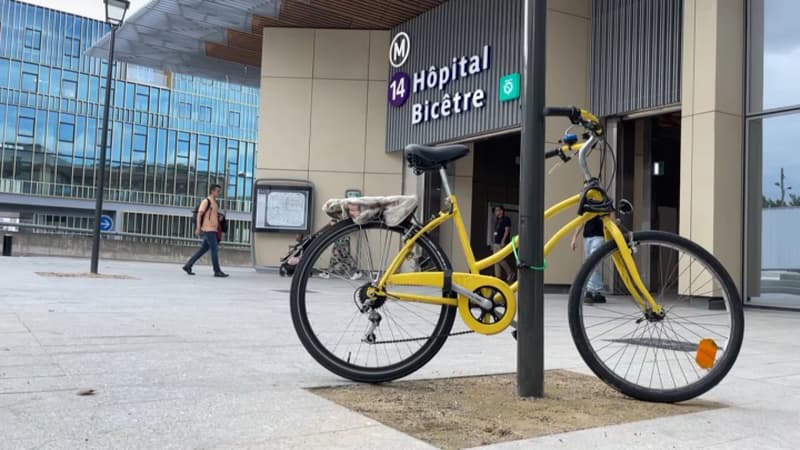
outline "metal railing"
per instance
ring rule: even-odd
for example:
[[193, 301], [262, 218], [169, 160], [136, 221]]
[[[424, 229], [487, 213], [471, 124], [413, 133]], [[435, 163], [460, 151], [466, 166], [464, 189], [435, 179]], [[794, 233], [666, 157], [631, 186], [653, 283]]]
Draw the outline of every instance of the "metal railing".
[[[156, 236], [138, 233], [116, 232], [102, 232], [101, 237], [107, 240], [119, 240], [166, 245], [195, 246], [199, 245], [199, 238], [172, 237], [170, 236]], [[16, 232], [23, 232], [30, 229], [33, 233], [46, 234], [52, 234], [70, 236], [92, 236], [93, 229], [81, 228], [73, 228], [49, 225], [44, 225], [25, 222], [0, 224], [0, 232], [7, 233], [11, 232], [12, 227], [20, 230]], [[220, 243], [220, 247], [225, 248], [248, 249], [252, 246], [248, 243], [227, 242], [224, 240]], [[4, 228], [9, 228], [9, 230], [4, 230]]]
[[[0, 178], [0, 192], [7, 193], [48, 197], [92, 200], [96, 198], [96, 188], [92, 186], [87, 186], [35, 181], [16, 180]], [[190, 195], [148, 192], [111, 188], [104, 188], [104, 201], [111, 202], [165, 206], [187, 208], [195, 208], [205, 197]], [[243, 199], [223, 199], [220, 201], [222, 210], [245, 212], [251, 211], [252, 201]]]

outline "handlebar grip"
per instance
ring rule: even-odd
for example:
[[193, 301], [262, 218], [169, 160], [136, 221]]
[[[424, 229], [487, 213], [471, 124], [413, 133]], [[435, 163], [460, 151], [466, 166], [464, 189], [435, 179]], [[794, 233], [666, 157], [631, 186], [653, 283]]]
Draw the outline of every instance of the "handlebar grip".
[[554, 149], [545, 152], [545, 159], [550, 159], [548, 158], [554, 157], [559, 155], [560, 149]]
[[573, 123], [580, 119], [581, 115], [581, 110], [576, 107], [573, 106], [569, 107], [546, 107], [542, 113], [546, 116], [559, 116], [568, 117]]

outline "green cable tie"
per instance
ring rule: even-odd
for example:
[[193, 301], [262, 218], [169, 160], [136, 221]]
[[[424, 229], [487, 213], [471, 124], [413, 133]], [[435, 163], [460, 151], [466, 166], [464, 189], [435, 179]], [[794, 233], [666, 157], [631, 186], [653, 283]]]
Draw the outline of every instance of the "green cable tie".
[[516, 261], [518, 267], [525, 267], [534, 270], [540, 271], [544, 271], [547, 267], [547, 263], [546, 259], [543, 259], [543, 266], [526, 266], [522, 265], [518, 253], [516, 245], [516, 239], [515, 241], [516, 235], [511, 241], [513, 251]]

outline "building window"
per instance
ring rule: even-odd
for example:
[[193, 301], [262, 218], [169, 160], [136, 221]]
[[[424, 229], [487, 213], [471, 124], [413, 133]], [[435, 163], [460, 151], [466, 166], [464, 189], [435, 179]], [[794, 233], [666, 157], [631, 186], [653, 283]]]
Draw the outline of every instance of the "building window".
[[135, 104], [135, 109], [145, 111], [147, 111], [149, 106], [150, 89], [146, 86], [136, 85]]
[[229, 126], [234, 127], [239, 127], [240, 125], [240, 113], [235, 111], [230, 111], [229, 114]]
[[191, 117], [191, 104], [187, 102], [180, 102], [179, 105], [179, 114], [180, 118], [190, 119]]
[[80, 56], [80, 39], [76, 38], [67, 37], [65, 40], [64, 51], [65, 56], [77, 58]]
[[177, 144], [178, 156], [181, 157], [188, 157], [190, 150], [190, 137], [188, 133], [178, 132]]
[[34, 110], [27, 108], [21, 108], [19, 113], [18, 126], [18, 135], [22, 137], [27, 137], [31, 138], [34, 136], [35, 122], [35, 114]]
[[70, 143], [74, 143], [74, 123], [71, 123], [63, 121], [59, 123], [59, 129], [58, 138], [59, 142]]
[[[745, 259], [746, 271], [745, 281], [760, 280], [754, 285], [748, 285], [745, 298], [757, 305], [800, 308], [800, 280], [795, 276], [800, 270], [800, 255], [785, 244], [794, 240], [800, 221], [800, 194], [793, 192], [800, 187], [800, 156], [793, 149], [794, 129], [800, 125], [800, 87], [796, 80], [797, 62], [800, 57], [800, 31], [792, 18], [800, 15], [800, 1], [782, 1], [750, 0], [748, 4], [747, 35], [749, 50], [748, 66], [746, 162], [748, 167], [747, 180], [747, 215], [749, 234], [745, 237], [756, 254]], [[753, 231], [760, 230], [760, 235]]]
[[29, 28], [25, 28], [25, 40], [24, 47], [29, 49], [36, 50], [40, 50], [41, 44], [41, 31]]
[[30, 92], [36, 92], [39, 84], [38, 74], [34, 72], [24, 71], [22, 74], [22, 90]]
[[200, 120], [204, 122], [211, 122], [212, 111], [210, 107], [206, 106], [200, 106], [199, 109]]
[[77, 92], [77, 82], [70, 80], [62, 80], [62, 93], [65, 98], [76, 98]]

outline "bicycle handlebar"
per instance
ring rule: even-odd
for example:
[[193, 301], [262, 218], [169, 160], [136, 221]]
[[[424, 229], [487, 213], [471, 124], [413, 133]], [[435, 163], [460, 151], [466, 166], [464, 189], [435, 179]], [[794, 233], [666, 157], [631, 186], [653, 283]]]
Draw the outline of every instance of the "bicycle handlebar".
[[597, 117], [590, 112], [573, 106], [567, 107], [546, 107], [543, 111], [544, 116], [559, 116], [569, 118], [571, 123], [581, 126], [589, 132], [588, 138], [585, 142], [569, 145], [565, 145], [557, 149], [549, 151], [545, 153], [545, 158], [549, 158], [555, 156], [561, 156], [563, 161], [568, 161], [563, 157], [565, 151], [575, 151], [575, 147], [579, 147], [578, 154], [579, 162], [586, 181], [592, 180], [593, 176], [590, 171], [587, 161], [587, 157], [598, 141], [603, 136], [604, 132]]
[[581, 117], [581, 111], [579, 108], [572, 106], [568, 107], [546, 107], [542, 113], [546, 116], [550, 116], [557, 117], [555, 116], [568, 117], [572, 123], [578, 123], [578, 121]]

